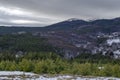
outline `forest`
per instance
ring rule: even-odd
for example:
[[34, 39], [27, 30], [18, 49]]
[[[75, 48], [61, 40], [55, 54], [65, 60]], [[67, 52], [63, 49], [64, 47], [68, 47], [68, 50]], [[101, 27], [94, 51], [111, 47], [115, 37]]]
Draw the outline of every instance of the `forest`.
[[[47, 39], [45, 38], [37, 37], [30, 35], [32, 34], [27, 34], [25, 35], [1, 35], [0, 38], [0, 71], [18, 71], [33, 72], [39, 74], [69, 74], [73, 75], [92, 76], [107, 76], [120, 77], [120, 60], [118, 59], [113, 59], [108, 56], [104, 56], [100, 54], [93, 54], [95, 55], [89, 54], [81, 54], [78, 56], [74, 58], [70, 59], [66, 59], [62, 56], [55, 52], [56, 47], [51, 46], [48, 42], [47, 44]], [[22, 53], [17, 53], [20, 51], [22, 51]]]

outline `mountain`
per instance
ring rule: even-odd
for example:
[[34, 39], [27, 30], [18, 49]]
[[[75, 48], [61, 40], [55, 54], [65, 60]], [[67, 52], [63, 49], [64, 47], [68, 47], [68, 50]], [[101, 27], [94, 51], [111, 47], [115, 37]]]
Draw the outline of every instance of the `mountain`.
[[47, 29], [45, 30], [63, 31], [74, 31], [75, 33], [75, 31], [79, 33], [93, 33], [100, 32], [109, 33], [113, 32], [120, 31], [120, 18], [108, 19], [100, 19], [92, 21], [86, 21], [74, 18], [70, 19], [69, 19], [65, 21], [64, 21], [54, 24], [44, 27]]
[[90, 21], [86, 21], [74, 18], [70, 19], [57, 23], [44, 27], [16, 27], [18, 26], [13, 27], [9, 27], [5, 26], [6, 27], [1, 26], [0, 29], [0, 34], [11, 33], [22, 31], [30, 32], [34, 32], [49, 31], [68, 31], [72, 32], [71, 31], [79, 33], [92, 33], [101, 32], [108, 33], [113, 32], [120, 31], [120, 18], [118, 17], [119, 18], [109, 19], [101, 19]]
[[47, 26], [46, 25], [46, 29], [51, 30], [70, 30], [78, 27], [84, 25], [88, 24], [88, 22], [83, 20], [81, 20], [74, 18], [70, 18], [72, 19], [69, 19], [65, 21], [64, 21], [54, 24]]
[[79, 32], [83, 32], [92, 33], [102, 32], [105, 33], [118, 32], [120, 31], [120, 18], [116, 18], [112, 19], [102, 19], [96, 20], [89, 22], [89, 24], [84, 26], [84, 27], [79, 30]]

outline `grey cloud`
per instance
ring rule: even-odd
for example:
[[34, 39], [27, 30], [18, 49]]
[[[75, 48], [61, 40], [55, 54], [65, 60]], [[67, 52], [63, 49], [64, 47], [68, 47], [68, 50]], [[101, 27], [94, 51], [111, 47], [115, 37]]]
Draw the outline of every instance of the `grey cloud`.
[[[48, 18], [44, 18], [45, 16], [41, 18], [42, 17], [29, 17], [21, 16], [17, 16], [11, 15], [13, 16], [7, 15], [6, 15], [5, 19], [12, 19], [10, 18], [17, 19], [25, 19], [39, 21], [44, 23], [48, 23], [49, 25], [49, 22], [54, 23], [52, 22], [57, 22], [63, 20], [74, 17], [77, 18], [84, 19], [88, 19], [105, 18], [110, 18], [119, 17], [120, 15], [120, 4], [119, 6], [120, 0], [0, 0], [0, 6], [8, 7], [12, 7], [19, 8], [23, 9], [32, 13], [34, 13], [33, 15], [37, 14], [38, 15], [42, 16], [43, 13], [44, 15], [48, 16]], [[4, 14], [2, 13], [0, 13], [0, 14]]]

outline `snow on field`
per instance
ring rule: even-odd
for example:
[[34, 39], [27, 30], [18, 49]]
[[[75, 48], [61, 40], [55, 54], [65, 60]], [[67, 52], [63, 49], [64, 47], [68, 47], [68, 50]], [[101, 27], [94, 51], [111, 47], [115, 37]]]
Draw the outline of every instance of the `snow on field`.
[[34, 73], [30, 73], [18, 71], [0, 71], [0, 76], [11, 75], [32, 75], [30, 76], [35, 75]]
[[0, 80], [120, 80], [120, 78], [106, 77], [83, 77], [77, 76], [63, 75], [52, 76], [44, 75], [40, 75], [32, 73], [17, 71], [0, 71]]

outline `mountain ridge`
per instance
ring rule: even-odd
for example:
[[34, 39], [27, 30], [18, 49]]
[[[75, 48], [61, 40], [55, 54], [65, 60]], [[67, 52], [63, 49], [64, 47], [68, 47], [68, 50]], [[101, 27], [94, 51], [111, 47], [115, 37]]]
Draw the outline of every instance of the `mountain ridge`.
[[47, 31], [70, 31], [85, 32], [90, 32], [90, 33], [95, 31], [96, 32], [111, 32], [120, 31], [120, 26], [119, 28], [120, 24], [120, 17], [116, 17], [118, 18], [108, 19], [99, 19], [91, 21], [87, 21], [75, 18], [73, 18], [60, 22], [50, 25], [43, 27], [19, 27], [15, 26], [11, 27], [3, 26], [0, 27], [0, 33], [6, 33], [10, 32], [9, 33], [22, 31], [31, 32]]

